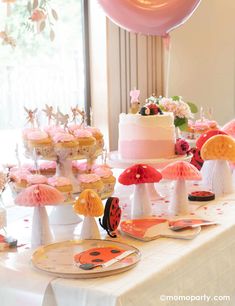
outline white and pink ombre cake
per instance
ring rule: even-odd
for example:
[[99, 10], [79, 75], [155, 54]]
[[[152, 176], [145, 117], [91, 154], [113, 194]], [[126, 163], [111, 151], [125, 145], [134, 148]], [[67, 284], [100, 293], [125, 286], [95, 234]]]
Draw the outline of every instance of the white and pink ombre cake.
[[145, 116], [138, 114], [127, 114], [121, 113], [119, 119], [119, 137], [118, 150], [121, 159], [150, 159], [169, 158], [175, 156], [175, 130], [173, 113], [167, 112], [167, 113]]

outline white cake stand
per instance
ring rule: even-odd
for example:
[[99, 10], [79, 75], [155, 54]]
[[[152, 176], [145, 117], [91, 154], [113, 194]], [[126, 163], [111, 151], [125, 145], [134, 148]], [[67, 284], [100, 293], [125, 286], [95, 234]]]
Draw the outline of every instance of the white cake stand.
[[124, 159], [120, 158], [118, 151], [113, 151], [109, 153], [108, 157], [108, 161], [109, 165], [115, 168], [125, 169], [135, 164], [142, 163], [147, 164], [157, 169], [161, 169], [168, 165], [168, 164], [172, 163], [176, 161], [186, 161], [190, 162], [192, 158], [193, 154], [185, 155], [175, 155], [170, 158], [154, 159]]
[[[153, 159], [123, 159], [119, 157], [118, 151], [113, 151], [109, 153], [108, 157], [108, 161], [109, 165], [115, 168], [125, 169], [135, 164], [141, 163], [143, 164], [147, 164], [157, 169], [161, 169], [168, 165], [168, 164], [172, 163], [176, 161], [186, 161], [190, 162], [192, 158], [193, 154], [185, 155], [176, 155], [171, 158]], [[151, 184], [147, 184], [148, 192], [150, 198], [153, 202], [154, 201], [165, 198], [156, 190], [154, 183], [149, 183]]]

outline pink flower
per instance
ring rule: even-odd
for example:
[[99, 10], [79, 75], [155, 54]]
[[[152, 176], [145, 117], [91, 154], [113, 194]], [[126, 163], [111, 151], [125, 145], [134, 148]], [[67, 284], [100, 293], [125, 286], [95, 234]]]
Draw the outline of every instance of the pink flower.
[[175, 153], [178, 155], [184, 155], [188, 153], [190, 149], [190, 147], [188, 143], [188, 142], [183, 139], [180, 138], [176, 140], [175, 149]]
[[42, 10], [36, 9], [35, 9], [32, 14], [31, 16], [31, 20], [34, 21], [38, 22], [46, 19], [46, 15], [45, 14]]

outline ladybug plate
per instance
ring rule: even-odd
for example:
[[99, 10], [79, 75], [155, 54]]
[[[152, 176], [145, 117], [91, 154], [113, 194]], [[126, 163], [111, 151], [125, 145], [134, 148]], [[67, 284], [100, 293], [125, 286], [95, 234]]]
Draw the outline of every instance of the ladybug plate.
[[116, 237], [117, 237], [115, 233], [115, 232], [117, 229], [121, 219], [121, 209], [119, 205], [119, 199], [116, 197], [109, 197], [106, 202], [104, 213], [104, 215], [102, 219], [100, 217], [99, 221], [100, 225], [106, 230], [109, 236], [113, 238]]

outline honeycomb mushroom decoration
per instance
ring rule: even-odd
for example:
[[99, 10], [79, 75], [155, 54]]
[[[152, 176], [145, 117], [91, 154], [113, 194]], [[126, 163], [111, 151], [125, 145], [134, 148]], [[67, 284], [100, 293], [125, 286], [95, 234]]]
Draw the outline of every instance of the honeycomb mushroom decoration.
[[186, 181], [191, 180], [201, 180], [201, 175], [197, 168], [191, 164], [187, 162], [183, 161], [179, 161], [170, 164], [161, 170], [163, 179], [172, 180], [176, 181], [172, 195], [169, 208], [169, 213], [172, 215], [185, 215], [189, 213], [188, 192], [187, 193]]
[[[201, 169], [202, 179], [202, 185], [209, 188], [212, 184], [212, 173], [213, 173], [212, 169], [214, 168], [215, 164], [215, 160], [205, 160]], [[227, 135], [224, 131], [215, 129], [217, 130], [210, 130], [207, 132], [201, 135], [196, 142], [196, 148], [200, 150], [201, 152], [201, 149], [205, 142], [212, 137], [218, 135]]]
[[211, 169], [212, 175], [211, 187], [216, 196], [223, 196], [224, 194], [228, 194], [233, 192], [232, 178], [232, 172], [228, 162], [235, 162], [235, 140], [231, 136], [225, 135], [216, 135], [206, 141], [202, 147], [201, 151], [201, 155], [204, 160], [214, 160], [216, 165]]
[[87, 189], [82, 192], [73, 207], [76, 213], [84, 216], [84, 219], [81, 231], [80, 238], [83, 239], [100, 239], [100, 233], [95, 218], [100, 216], [103, 215], [104, 209], [102, 202], [99, 196], [95, 191], [90, 189]]
[[162, 174], [152, 167], [146, 164], [136, 164], [126, 169], [119, 177], [119, 183], [126, 185], [134, 185], [134, 192], [132, 204], [131, 217], [135, 218], [147, 216], [152, 216], [152, 206], [147, 188], [147, 184], [152, 183], [159, 182], [162, 178]]
[[49, 226], [48, 217], [45, 206], [48, 205], [56, 205], [63, 202], [64, 198], [62, 194], [53, 187], [45, 184], [37, 184], [26, 188], [18, 194], [15, 200], [15, 204], [22, 206], [34, 207], [34, 210], [32, 226], [31, 245], [33, 248], [42, 245], [47, 244], [52, 242], [54, 238]]
[[230, 136], [234, 138], [235, 138], [235, 119], [234, 119], [230, 121], [223, 126], [222, 131], [223, 131]]

